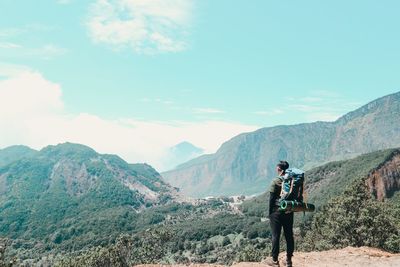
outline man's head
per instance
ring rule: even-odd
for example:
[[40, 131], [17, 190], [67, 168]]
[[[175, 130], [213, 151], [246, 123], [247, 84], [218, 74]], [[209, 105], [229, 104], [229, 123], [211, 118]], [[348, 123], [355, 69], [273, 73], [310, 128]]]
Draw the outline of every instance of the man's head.
[[285, 172], [289, 167], [289, 163], [286, 161], [281, 161], [277, 164], [276, 169], [279, 175], [286, 173]]

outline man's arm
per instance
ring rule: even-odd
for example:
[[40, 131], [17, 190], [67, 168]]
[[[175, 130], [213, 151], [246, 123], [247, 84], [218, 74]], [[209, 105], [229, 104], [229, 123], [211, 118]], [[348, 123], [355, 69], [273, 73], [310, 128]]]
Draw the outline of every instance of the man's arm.
[[270, 216], [273, 212], [273, 209], [275, 205], [276, 201], [276, 197], [274, 193], [270, 192], [269, 205], [269, 214]]
[[275, 206], [276, 206], [276, 202], [278, 198], [278, 194], [277, 192], [278, 190], [277, 181], [278, 180], [274, 179], [271, 184], [270, 190], [269, 203], [269, 215], [271, 215]]

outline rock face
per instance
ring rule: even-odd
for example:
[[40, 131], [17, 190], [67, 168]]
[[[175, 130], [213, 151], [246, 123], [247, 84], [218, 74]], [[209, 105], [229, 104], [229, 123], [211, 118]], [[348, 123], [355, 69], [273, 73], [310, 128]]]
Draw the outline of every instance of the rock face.
[[260, 129], [254, 132], [239, 135], [224, 143], [215, 154], [201, 156], [179, 166], [174, 170], [162, 174], [165, 179], [173, 185], [181, 188], [183, 193], [195, 197], [202, 197], [210, 195], [225, 195], [254, 194], [264, 192], [274, 175], [275, 166], [278, 160], [285, 159], [293, 166], [300, 168], [308, 169], [335, 160], [347, 159], [362, 154], [382, 149], [400, 146], [400, 92], [376, 100], [358, 109], [343, 116], [334, 122], [319, 122], [287, 126], [279, 126]]
[[382, 201], [393, 196], [395, 192], [400, 191], [400, 151], [396, 150], [387, 161], [370, 173], [367, 180], [367, 184], [370, 191], [378, 200]]
[[329, 163], [306, 172], [306, 180], [305, 189], [309, 197], [310, 203], [316, 203], [320, 206], [326, 203], [329, 199], [339, 195], [353, 183], [353, 181], [362, 179], [366, 184], [368, 189], [377, 200], [384, 201], [393, 197], [396, 192], [400, 191], [400, 148], [376, 151], [371, 153], [361, 155], [352, 159]]

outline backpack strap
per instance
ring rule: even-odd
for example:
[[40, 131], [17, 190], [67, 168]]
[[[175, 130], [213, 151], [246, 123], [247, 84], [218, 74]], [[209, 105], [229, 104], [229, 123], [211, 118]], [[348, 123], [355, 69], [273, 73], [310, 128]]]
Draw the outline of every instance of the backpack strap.
[[281, 187], [280, 197], [282, 197], [283, 193], [284, 193], [283, 189], [284, 183], [284, 178], [285, 180], [284, 176], [277, 176], [277, 179], [278, 177], [281, 181], [282, 182]]
[[288, 194], [291, 194], [293, 190], [294, 179], [292, 177], [291, 182], [291, 184], [290, 189]]

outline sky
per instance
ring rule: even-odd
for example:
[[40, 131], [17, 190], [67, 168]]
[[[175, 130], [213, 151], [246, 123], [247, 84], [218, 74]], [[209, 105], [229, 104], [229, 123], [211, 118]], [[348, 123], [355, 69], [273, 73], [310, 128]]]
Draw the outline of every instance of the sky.
[[210, 153], [215, 152], [221, 144], [238, 134], [276, 125], [319, 121], [331, 121], [375, 99], [400, 90], [400, 15], [400, 2], [360, 0], [347, 1], [289, 0], [275, 1], [263, 0], [38, 0], [0, 0], [0, 148], [16, 144], [23, 144], [38, 149], [48, 145], [69, 141], [88, 145], [100, 152], [117, 154], [130, 162], [148, 162], [161, 171], [171, 167], [164, 164], [167, 149], [183, 141], [188, 141]]

